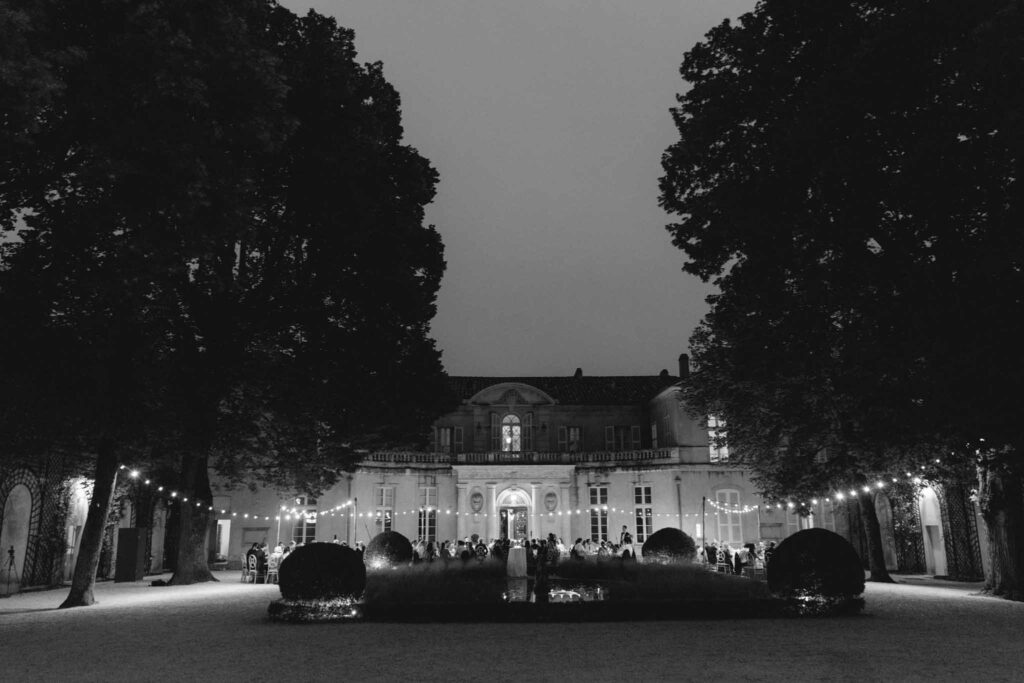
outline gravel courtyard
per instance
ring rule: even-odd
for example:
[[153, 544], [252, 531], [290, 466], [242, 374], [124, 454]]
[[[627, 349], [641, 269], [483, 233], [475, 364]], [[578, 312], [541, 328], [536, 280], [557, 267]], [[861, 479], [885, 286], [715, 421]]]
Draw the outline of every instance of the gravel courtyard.
[[271, 623], [266, 618], [267, 603], [280, 595], [276, 586], [239, 584], [237, 572], [222, 572], [222, 582], [183, 587], [150, 587], [148, 582], [97, 585], [97, 606], [57, 611], [67, 589], [21, 594], [0, 601], [0, 681], [120, 680], [177, 681], [436, 680], [440, 681], [627, 680], [805, 681], [814, 680], [957, 680], [1024, 681], [1024, 605], [976, 595], [979, 585], [908, 579], [897, 585], [867, 585], [865, 614], [849, 618], [560, 624], [382, 624], [290, 625]]

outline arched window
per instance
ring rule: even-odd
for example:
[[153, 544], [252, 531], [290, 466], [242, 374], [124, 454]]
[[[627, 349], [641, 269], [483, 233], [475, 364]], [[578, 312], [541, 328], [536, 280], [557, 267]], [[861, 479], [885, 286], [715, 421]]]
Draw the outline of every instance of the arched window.
[[502, 421], [502, 431], [501, 448], [503, 452], [518, 452], [522, 450], [522, 430], [519, 417], [513, 414], [507, 414]]

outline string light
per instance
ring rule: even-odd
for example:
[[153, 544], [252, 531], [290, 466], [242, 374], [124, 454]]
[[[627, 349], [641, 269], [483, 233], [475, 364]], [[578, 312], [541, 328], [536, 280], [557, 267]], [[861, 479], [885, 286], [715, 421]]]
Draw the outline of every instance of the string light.
[[[301, 511], [294, 506], [290, 511], [286, 505], [281, 505], [280, 510], [289, 513], [284, 516], [287, 520], [304, 518], [312, 522], [327, 516], [335, 517], [340, 514], [350, 514], [359, 518], [380, 518], [380, 511], [355, 513], [355, 502], [351, 499], [327, 509]], [[459, 517], [488, 518], [494, 515], [484, 512], [454, 511], [431, 506], [423, 506], [414, 509], [384, 512], [385, 517], [411, 515], [429, 512]], [[605, 504], [584, 509], [580, 508], [555, 511], [548, 511], [548, 518], [589, 514], [597, 512], [633, 515], [638, 511], [634, 508], [616, 508]], [[761, 506], [731, 506], [711, 500], [705, 502], [715, 511], [707, 514], [717, 517], [719, 511], [725, 514], [740, 514], [758, 511]], [[705, 516], [704, 512], [684, 513], [649, 513], [645, 516], [669, 518], [688, 518]], [[128, 476], [136, 480], [142, 475], [138, 469], [120, 465], [119, 470], [128, 470]], [[915, 485], [925, 484], [925, 479], [908, 471], [905, 476]], [[269, 521], [271, 517], [242, 511], [243, 518]], [[831, 502], [832, 498], [825, 495], [821, 500], [812, 497], [811, 505], [816, 506], [825, 501]], [[218, 514], [237, 517], [241, 512], [221, 509]], [[172, 503], [179, 499], [177, 491], [170, 491], [168, 503]], [[840, 490], [834, 494], [835, 501], [842, 501], [847, 496]], [[796, 500], [786, 500], [786, 507], [791, 510], [797, 506]], [[880, 490], [886, 487], [885, 481], [879, 480], [874, 485]], [[872, 489], [870, 485], [861, 485], [864, 493], [870, 493]], [[165, 492], [165, 486], [157, 485], [154, 490], [161, 493]], [[850, 497], [856, 497], [859, 493], [852, 487], [849, 491]], [[147, 486], [155, 482], [147, 478], [142, 483]], [[203, 501], [195, 500], [196, 507], [203, 507]], [[215, 512], [213, 505], [207, 505], [207, 511]], [[180, 497], [181, 503], [189, 502], [188, 497]], [[889, 477], [894, 485], [899, 481], [896, 477]], [[799, 506], [803, 508], [808, 507], [807, 503], [800, 501]], [[534, 515], [539, 518], [543, 516], [543, 512], [537, 511]], [[777, 502], [774, 507], [782, 509], [783, 505]], [[272, 518], [280, 522], [281, 514]], [[934, 462], [938, 464], [942, 461], [937, 457]], [[920, 465], [920, 470], [926, 470], [925, 465]]]

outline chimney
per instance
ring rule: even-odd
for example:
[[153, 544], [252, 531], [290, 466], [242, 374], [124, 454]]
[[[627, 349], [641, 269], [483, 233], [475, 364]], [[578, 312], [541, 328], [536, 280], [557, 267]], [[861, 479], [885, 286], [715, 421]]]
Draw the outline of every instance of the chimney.
[[581, 378], [583, 373], [581, 368], [577, 368], [574, 374], [574, 378]]
[[667, 369], [662, 369], [659, 374], [659, 378], [664, 380], [668, 378], [669, 374]]
[[679, 363], [679, 375], [680, 379], [685, 379], [689, 374], [689, 359], [687, 354], [680, 354], [678, 361]]

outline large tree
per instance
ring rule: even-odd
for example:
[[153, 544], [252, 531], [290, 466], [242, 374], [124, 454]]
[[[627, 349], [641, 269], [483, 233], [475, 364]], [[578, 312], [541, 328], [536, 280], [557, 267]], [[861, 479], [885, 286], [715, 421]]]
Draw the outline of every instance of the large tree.
[[[24, 222], [4, 266], [20, 268], [23, 245], [42, 242], [79, 257], [74, 268], [36, 258], [37, 272], [58, 270], [73, 292], [98, 292], [84, 319], [126, 301], [116, 315], [139, 326], [143, 363], [122, 368], [137, 383], [142, 378], [155, 409], [146, 428], [159, 436], [162, 452], [180, 461], [182, 499], [175, 583], [208, 580], [209, 468], [217, 464], [231, 479], [250, 477], [311, 487], [331, 480], [332, 473], [351, 464], [355, 447], [409, 437], [430, 421], [442, 375], [439, 354], [426, 334], [444, 264], [438, 232], [423, 225], [423, 208], [433, 197], [437, 174], [413, 149], [402, 144], [398, 96], [382, 77], [380, 65], [358, 65], [351, 32], [312, 12], [302, 19], [268, 1], [240, 2], [77, 3], [25, 13], [19, 27], [27, 53], [44, 63], [57, 85], [40, 95], [26, 91], [11, 110], [34, 112], [9, 140], [17, 153], [7, 164], [14, 180], [0, 191], [10, 230]], [[87, 339], [91, 333], [57, 315], [69, 302], [57, 296], [45, 301], [45, 318]], [[129, 276], [97, 264], [130, 262]]]
[[673, 113], [681, 138], [663, 156], [662, 205], [680, 218], [668, 228], [690, 259], [684, 269], [718, 285], [711, 312], [694, 339], [697, 364], [691, 393], [730, 418], [730, 441], [755, 461], [772, 462], [789, 448], [839, 458], [839, 471], [873, 474], [925, 445], [976, 463], [981, 507], [991, 543], [988, 584], [994, 594], [1024, 598], [1024, 512], [1021, 415], [1024, 367], [1017, 358], [1024, 339], [1024, 233], [1020, 229], [1022, 213], [1024, 12], [1016, 2], [930, 0], [819, 2], [766, 0], [736, 23], [724, 22], [686, 55], [681, 72], [690, 87]]

